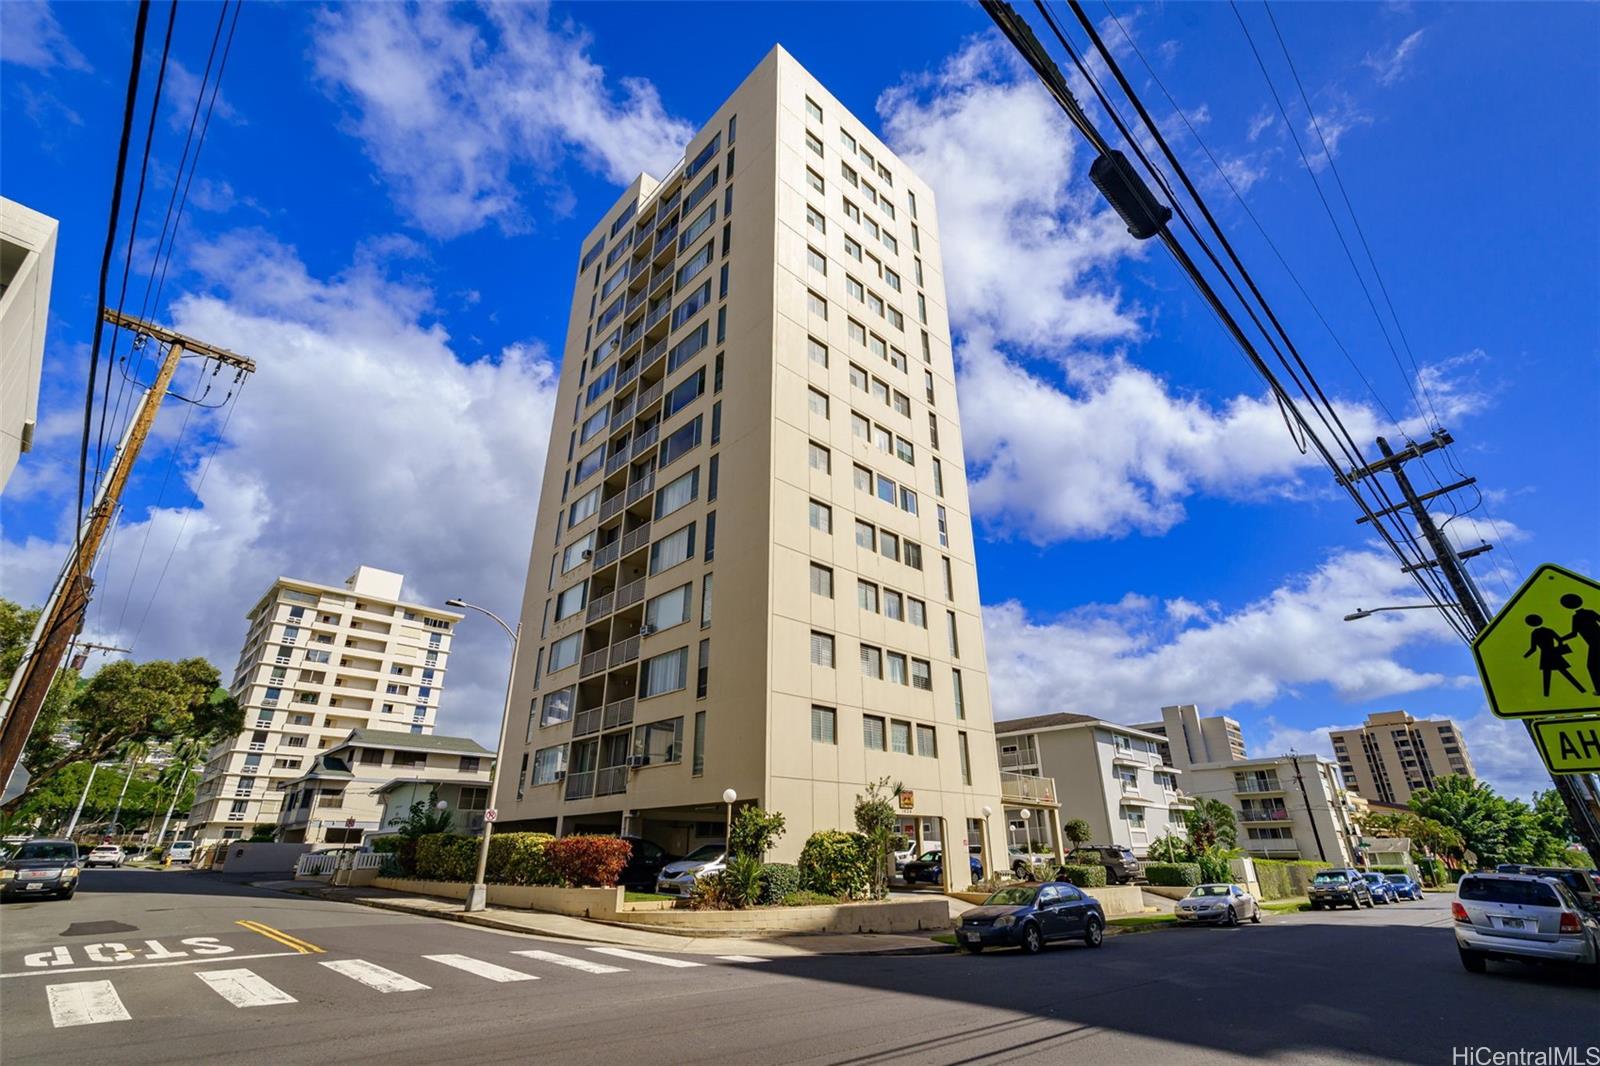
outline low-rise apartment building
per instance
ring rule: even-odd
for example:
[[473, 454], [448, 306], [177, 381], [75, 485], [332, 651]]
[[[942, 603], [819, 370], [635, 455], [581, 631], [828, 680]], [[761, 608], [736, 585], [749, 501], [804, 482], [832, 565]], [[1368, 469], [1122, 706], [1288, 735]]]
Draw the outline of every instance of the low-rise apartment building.
[[[1093, 843], [1127, 845], [1139, 858], [1146, 856], [1150, 844], [1171, 832], [1182, 835], [1184, 812], [1193, 805], [1178, 784], [1180, 771], [1165, 763], [1159, 754], [1159, 737], [1149, 732], [1082, 714], [1059, 713], [995, 722], [998, 752], [1003, 779], [1012, 774], [1053, 778], [1062, 821], [1079, 818], [1089, 823]], [[1021, 809], [1007, 805], [1007, 826], [1021, 825], [1027, 839], [1053, 845], [1048, 828], [1021, 816]]]
[[1454, 775], [1475, 777], [1475, 771], [1464, 740], [1451, 719], [1418, 719], [1402, 710], [1370, 714], [1362, 726], [1352, 730], [1330, 730], [1330, 736], [1345, 786], [1372, 801], [1404, 805], [1416, 789], [1433, 788], [1439, 778]]
[[326, 844], [359, 843], [365, 836], [395, 831], [394, 819], [404, 819], [411, 803], [421, 798], [432, 804], [443, 801], [456, 817], [457, 829], [466, 832], [481, 830], [494, 754], [470, 738], [436, 735], [418, 735], [381, 729], [355, 729], [341, 742], [315, 757], [309, 770], [285, 784], [277, 822], [280, 842]]

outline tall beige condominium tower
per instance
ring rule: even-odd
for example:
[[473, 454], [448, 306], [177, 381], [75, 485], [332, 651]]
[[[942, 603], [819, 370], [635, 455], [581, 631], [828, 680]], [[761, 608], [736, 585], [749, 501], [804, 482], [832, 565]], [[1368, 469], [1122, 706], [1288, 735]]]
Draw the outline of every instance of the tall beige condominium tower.
[[44, 346], [58, 230], [57, 220], [0, 196], [0, 488], [5, 485], [21, 454], [31, 449], [36, 422]]
[[[276, 824], [284, 785], [302, 776], [318, 753], [342, 741], [355, 728], [432, 734], [450, 651], [453, 628], [463, 615], [400, 600], [404, 575], [361, 565], [341, 587], [279, 577], [249, 613], [249, 626], [230, 692], [245, 711], [245, 731], [211, 748], [189, 817], [187, 836], [202, 841], [238, 838], [258, 824]], [[361, 831], [379, 828], [372, 824], [338, 828], [326, 840], [359, 839]]]
[[1003, 853], [1001, 807], [937, 220], [932, 192], [786, 52], [776, 47], [696, 135], [664, 180], [640, 175], [581, 245], [563, 367], [522, 613], [525, 630], [497, 798], [502, 826], [637, 833], [679, 854], [724, 835], [724, 790], [785, 814], [789, 828], [774, 856], [792, 860], [812, 830], [853, 827], [853, 804], [868, 782], [888, 778], [905, 786], [898, 805], [926, 838]]
[[1466, 745], [1451, 719], [1417, 719], [1403, 710], [1370, 714], [1362, 727], [1350, 730], [1329, 730], [1345, 786], [1369, 800], [1405, 805], [1414, 790], [1433, 787], [1439, 778], [1452, 775], [1476, 776]]

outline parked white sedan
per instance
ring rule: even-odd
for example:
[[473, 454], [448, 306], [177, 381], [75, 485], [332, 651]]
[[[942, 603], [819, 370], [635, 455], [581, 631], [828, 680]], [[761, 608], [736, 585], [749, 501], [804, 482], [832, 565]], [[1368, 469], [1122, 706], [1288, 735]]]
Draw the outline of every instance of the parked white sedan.
[[1195, 886], [1188, 896], [1179, 901], [1174, 910], [1178, 922], [1197, 923], [1211, 922], [1236, 927], [1244, 919], [1258, 924], [1261, 920], [1259, 904], [1253, 896], [1236, 884], [1212, 883]]
[[126, 856], [124, 851], [119, 845], [105, 844], [96, 847], [90, 851], [84, 861], [85, 867], [103, 866], [120, 867], [124, 863]]
[[689, 896], [700, 878], [723, 872], [726, 867], [726, 847], [722, 842], [703, 845], [684, 858], [665, 865], [658, 874], [655, 891], [661, 894]]

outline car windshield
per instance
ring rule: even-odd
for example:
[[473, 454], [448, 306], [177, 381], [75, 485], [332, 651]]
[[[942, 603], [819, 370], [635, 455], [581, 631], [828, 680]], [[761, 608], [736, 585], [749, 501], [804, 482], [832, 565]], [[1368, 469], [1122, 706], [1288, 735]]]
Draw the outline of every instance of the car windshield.
[[696, 849], [687, 856], [685, 861], [698, 861], [702, 862], [713, 860], [721, 856], [724, 850], [724, 845], [720, 844], [708, 844]]
[[22, 845], [14, 857], [19, 860], [61, 860], [70, 861], [77, 858], [77, 847], [69, 843], [29, 842]]
[[1401, 884], [1406, 883], [1410, 880], [1407, 874], [1389, 874], [1386, 879], [1392, 883]]
[[1362, 875], [1363, 879], [1373, 883], [1383, 882], [1385, 879], [1382, 874], [1372, 873], [1366, 873]]
[[1195, 887], [1190, 894], [1190, 898], [1225, 896], [1229, 895], [1230, 889], [1227, 885], [1201, 885]]
[[925, 862], [938, 862], [941, 857], [941, 851], [927, 851], [920, 857], [920, 861]]
[[1536, 881], [1515, 880], [1495, 878], [1467, 878], [1460, 883], [1459, 896], [1463, 900], [1550, 907], [1560, 906], [1560, 902], [1552, 886]]
[[1317, 873], [1313, 879], [1313, 883], [1318, 884], [1325, 884], [1342, 883], [1346, 881], [1347, 877], [1345, 873], [1338, 871], [1327, 871]]
[[1005, 888], [994, 893], [985, 901], [985, 905], [1004, 906], [1024, 906], [1033, 903], [1037, 895], [1037, 889], [1017, 886]]

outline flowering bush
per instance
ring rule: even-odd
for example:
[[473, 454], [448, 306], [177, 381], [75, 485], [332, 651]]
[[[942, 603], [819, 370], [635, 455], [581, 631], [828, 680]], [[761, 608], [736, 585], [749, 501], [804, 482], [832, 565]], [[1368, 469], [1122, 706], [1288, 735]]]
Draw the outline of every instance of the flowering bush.
[[613, 887], [631, 855], [631, 843], [616, 837], [585, 835], [575, 835], [548, 841], [543, 848], [543, 855], [559, 883], [580, 887]]

